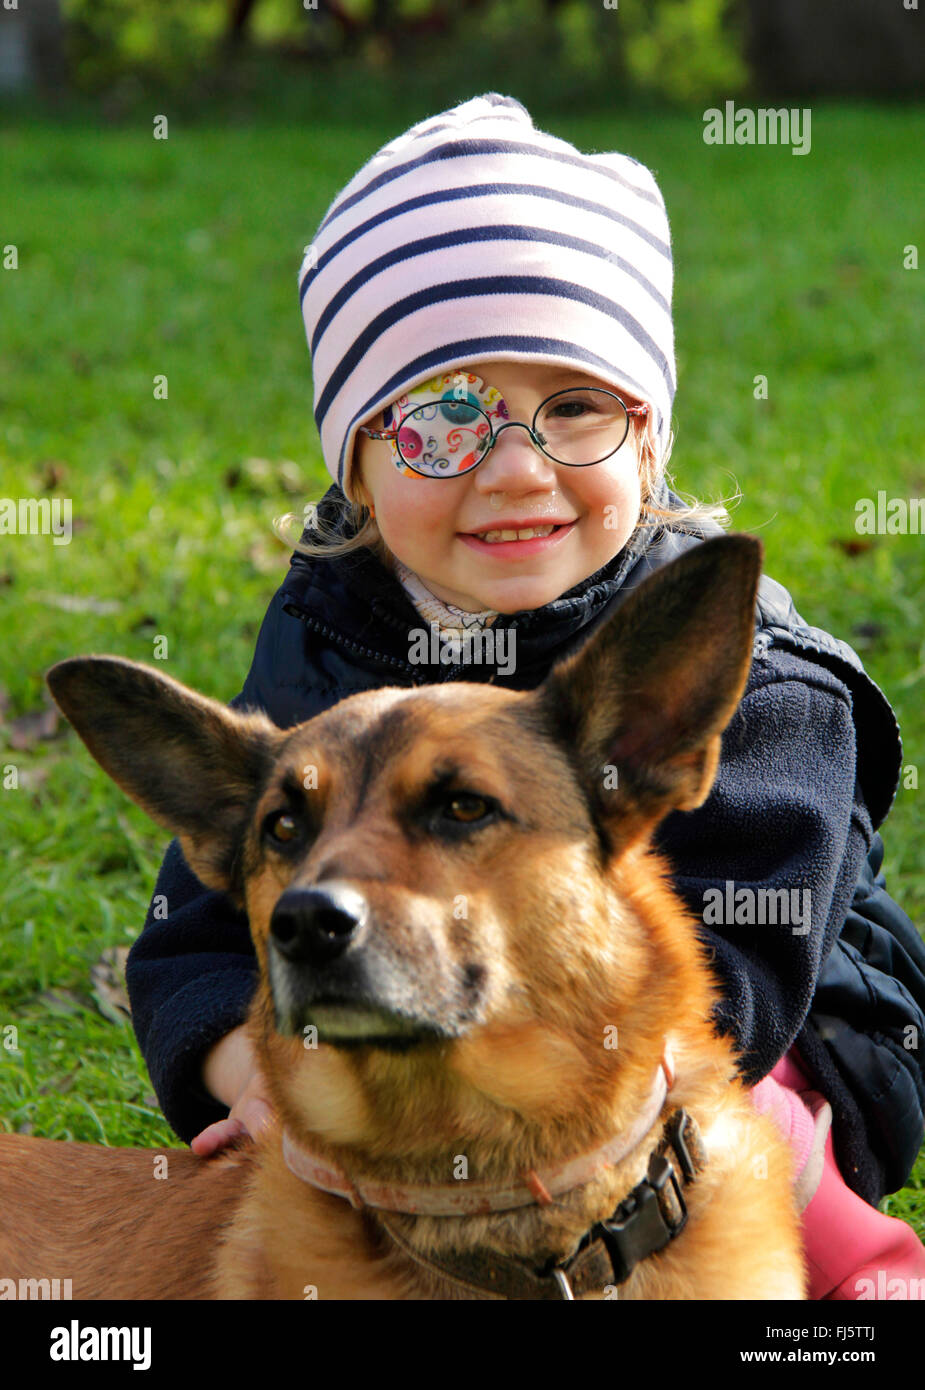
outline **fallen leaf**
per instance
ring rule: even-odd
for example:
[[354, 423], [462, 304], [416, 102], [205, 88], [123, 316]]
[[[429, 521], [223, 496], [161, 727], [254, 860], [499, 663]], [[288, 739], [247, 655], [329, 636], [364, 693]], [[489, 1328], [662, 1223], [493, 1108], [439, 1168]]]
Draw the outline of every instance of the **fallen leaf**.
[[18, 751], [30, 749], [40, 742], [57, 737], [60, 721], [60, 713], [56, 706], [49, 706], [42, 709], [28, 712], [12, 721], [6, 726], [9, 746]]
[[55, 459], [50, 459], [42, 462], [41, 486], [44, 491], [54, 491], [69, 475], [69, 468], [65, 462]]
[[71, 595], [39, 592], [32, 595], [35, 599], [66, 612], [79, 613], [89, 613], [97, 615], [109, 615], [121, 612], [123, 604], [114, 600], [101, 600], [90, 597], [82, 597]]
[[260, 574], [279, 574], [283, 565], [283, 556], [290, 554], [291, 547], [277, 537], [262, 537], [250, 547], [249, 558], [252, 566]]
[[76, 1068], [64, 1076], [53, 1081], [46, 1083], [39, 1087], [39, 1094], [45, 1095], [51, 1092], [59, 1094], [65, 1094], [72, 1090], [80, 1075], [80, 1069]]
[[306, 484], [298, 465], [290, 460], [284, 460], [279, 465], [279, 477], [285, 489], [291, 494], [297, 495], [305, 492]]
[[840, 549], [847, 555], [852, 558], [868, 551], [874, 547], [875, 542], [870, 540], [858, 539], [848, 539], [834, 538], [830, 543]]
[[844, 285], [855, 285], [861, 280], [865, 265], [860, 259], [848, 258], [841, 261], [836, 268], [837, 275]]
[[86, 1002], [77, 992], [61, 988], [45, 990], [39, 997], [39, 1002], [53, 1013], [70, 1015], [82, 1012], [86, 1006]]
[[233, 489], [244, 482], [251, 492], [261, 496], [272, 495], [282, 490], [292, 495], [304, 495], [307, 485], [298, 464], [291, 460], [270, 461], [264, 458], [249, 457], [240, 464], [232, 466], [224, 475], [225, 486]]
[[131, 1010], [124, 979], [126, 961], [129, 951], [129, 947], [110, 947], [103, 951], [99, 960], [91, 969], [92, 993], [100, 1012], [113, 1022], [122, 1023], [131, 1017]]
[[55, 758], [46, 758], [42, 763], [26, 768], [20, 768], [18, 773], [19, 787], [35, 795], [40, 792], [50, 773], [51, 769], [61, 759]]

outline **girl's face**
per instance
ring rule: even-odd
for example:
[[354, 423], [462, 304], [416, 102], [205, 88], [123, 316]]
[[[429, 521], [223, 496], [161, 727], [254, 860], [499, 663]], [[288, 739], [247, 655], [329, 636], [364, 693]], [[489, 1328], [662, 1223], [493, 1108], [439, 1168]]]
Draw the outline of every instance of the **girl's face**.
[[[611, 458], [584, 468], [555, 463], [535, 448], [526, 429], [506, 429], [477, 468], [456, 477], [428, 478], [397, 467], [392, 443], [358, 435], [355, 449], [356, 491], [373, 509], [384, 543], [439, 599], [468, 611], [492, 609], [505, 614], [548, 604], [600, 568], [623, 549], [638, 522], [641, 500], [636, 432], [633, 423], [622, 447]], [[451, 370], [451, 375], [468, 372], [482, 380], [467, 385], [486, 405], [495, 426], [506, 419], [530, 424], [538, 406], [551, 393], [582, 385], [612, 387], [585, 371], [562, 367], [486, 360]], [[497, 542], [479, 539], [480, 532], [554, 527], [548, 537]], [[415, 388], [409, 393], [411, 400], [384, 425], [381, 414], [366, 422], [373, 428], [394, 428], [401, 416], [436, 393]], [[628, 407], [639, 402], [622, 390], [618, 393]], [[492, 388], [504, 399], [501, 411]]]

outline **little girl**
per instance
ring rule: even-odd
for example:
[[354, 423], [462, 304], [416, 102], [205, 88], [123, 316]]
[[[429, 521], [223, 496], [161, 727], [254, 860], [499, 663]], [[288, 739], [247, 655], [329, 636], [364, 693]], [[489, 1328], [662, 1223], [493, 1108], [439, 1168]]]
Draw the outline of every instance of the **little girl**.
[[[538, 129], [516, 99], [488, 93], [422, 122], [378, 152], [334, 200], [305, 256], [298, 281], [313, 366], [316, 420], [333, 485], [312, 517], [262, 625], [251, 671], [234, 706], [260, 708], [284, 729], [311, 717], [358, 690], [458, 679], [533, 689], [602, 612], [654, 569], [720, 529], [724, 509], [684, 505], [665, 483], [675, 385], [670, 234], [662, 196], [649, 170], [619, 153], [587, 155]], [[925, 1286], [925, 1252], [908, 1225], [877, 1213], [875, 1203], [906, 1181], [924, 1134], [920, 1042], [925, 1026], [925, 950], [913, 926], [884, 890], [878, 829], [895, 795], [902, 752], [892, 711], [850, 647], [802, 621], [783, 587], [764, 576], [759, 593], [754, 656], [747, 691], [726, 733], [715, 787], [701, 808], [668, 816], [657, 835], [679, 891], [698, 918], [723, 995], [716, 1026], [733, 1036], [758, 1109], [772, 1111], [793, 1143], [812, 1298], [912, 1297]], [[254, 987], [256, 963], [245, 916], [191, 875], [175, 840], [167, 851], [143, 932], [126, 968], [135, 1028], [164, 1112], [177, 1133], [203, 1155], [273, 1119], [242, 1025]], [[745, 886], [754, 892], [799, 888], [800, 921], [746, 927], [705, 908]], [[487, 629], [515, 659], [485, 661]]]

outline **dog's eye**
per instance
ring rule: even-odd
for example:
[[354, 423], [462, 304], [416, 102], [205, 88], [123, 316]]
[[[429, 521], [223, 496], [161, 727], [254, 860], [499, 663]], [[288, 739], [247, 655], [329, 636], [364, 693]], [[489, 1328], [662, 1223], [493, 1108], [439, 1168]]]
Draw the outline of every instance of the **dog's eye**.
[[298, 820], [288, 812], [279, 812], [270, 816], [265, 824], [265, 832], [274, 842], [282, 844], [288, 843], [298, 838], [301, 828]]
[[493, 809], [492, 805], [487, 798], [473, 793], [462, 793], [451, 796], [446, 802], [445, 811], [448, 818], [463, 823], [472, 823], [485, 818]]

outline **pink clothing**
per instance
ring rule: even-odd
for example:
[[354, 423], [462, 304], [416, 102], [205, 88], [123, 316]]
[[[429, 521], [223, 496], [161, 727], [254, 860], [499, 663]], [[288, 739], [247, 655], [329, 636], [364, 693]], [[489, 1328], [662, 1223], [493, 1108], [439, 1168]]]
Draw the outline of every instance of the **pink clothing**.
[[925, 1299], [925, 1247], [907, 1223], [882, 1214], [849, 1189], [837, 1167], [830, 1128], [831, 1112], [823, 1097], [814, 1091], [794, 1047], [750, 1094], [759, 1113], [770, 1113], [793, 1147], [797, 1176], [795, 1190], [802, 1211], [804, 1251], [809, 1273], [809, 1298], [816, 1300]]

